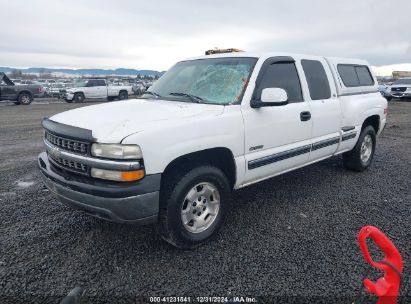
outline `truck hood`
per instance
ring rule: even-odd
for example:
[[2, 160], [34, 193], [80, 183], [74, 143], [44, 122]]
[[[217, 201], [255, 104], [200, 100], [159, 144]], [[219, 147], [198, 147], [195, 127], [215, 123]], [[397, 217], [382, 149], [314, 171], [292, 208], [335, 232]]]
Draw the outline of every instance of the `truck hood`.
[[49, 119], [56, 122], [68, 125], [91, 130], [93, 136], [98, 142], [113, 143], [119, 143], [126, 137], [134, 133], [140, 132], [151, 127], [181, 121], [181, 119], [193, 119], [199, 116], [213, 116], [222, 115], [225, 106], [217, 105], [170, 101], [155, 99], [134, 99], [132, 100], [113, 102], [97, 105], [89, 106], [71, 110], [53, 116]]

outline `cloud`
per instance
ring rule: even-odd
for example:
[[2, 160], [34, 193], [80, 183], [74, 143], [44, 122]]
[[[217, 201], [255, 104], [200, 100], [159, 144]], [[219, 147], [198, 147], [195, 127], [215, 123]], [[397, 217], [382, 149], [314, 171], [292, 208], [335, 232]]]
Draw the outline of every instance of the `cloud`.
[[6, 14], [2, 14], [3, 29], [0, 33], [0, 65], [21, 67], [34, 66], [109, 68], [121, 67], [167, 69], [175, 62], [184, 58], [203, 54], [205, 50], [215, 47], [235, 47], [257, 52], [266, 51], [284, 51], [331, 56], [357, 57], [366, 59], [375, 66], [411, 63], [411, 36], [408, 31], [411, 27], [411, 3], [407, 0], [396, 0], [395, 5], [395, 16], [391, 15], [393, 3], [388, 1], [366, 0], [327, 1], [323, 0], [301, 1], [294, 0], [280, 1], [259, 0], [215, 1], [167, 0], [147, 1], [119, 0], [114, 1], [46, 0], [32, 0], [18, 1], [0, 0], [0, 6]]

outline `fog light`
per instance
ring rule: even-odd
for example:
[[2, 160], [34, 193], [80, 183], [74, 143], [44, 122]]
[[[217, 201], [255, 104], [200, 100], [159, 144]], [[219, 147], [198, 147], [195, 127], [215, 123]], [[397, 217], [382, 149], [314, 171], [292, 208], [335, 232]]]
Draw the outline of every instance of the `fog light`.
[[145, 175], [145, 174], [144, 170], [130, 171], [116, 171], [101, 169], [95, 168], [91, 168], [91, 176], [95, 178], [110, 180], [117, 181], [134, 181], [142, 179]]

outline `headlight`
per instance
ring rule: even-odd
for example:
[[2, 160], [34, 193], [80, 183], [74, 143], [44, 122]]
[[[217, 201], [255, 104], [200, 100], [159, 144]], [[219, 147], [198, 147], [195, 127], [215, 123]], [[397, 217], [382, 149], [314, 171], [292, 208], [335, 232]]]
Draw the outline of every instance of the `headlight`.
[[97, 178], [116, 181], [136, 181], [142, 179], [145, 175], [145, 173], [143, 169], [135, 171], [117, 171], [94, 168], [91, 168], [91, 176], [95, 178]]
[[104, 144], [94, 143], [91, 148], [91, 154], [98, 157], [114, 159], [142, 159], [142, 151], [138, 145], [132, 145], [110, 144]]
[[410, 87], [406, 89], [407, 92], [411, 92], [411, 87]]

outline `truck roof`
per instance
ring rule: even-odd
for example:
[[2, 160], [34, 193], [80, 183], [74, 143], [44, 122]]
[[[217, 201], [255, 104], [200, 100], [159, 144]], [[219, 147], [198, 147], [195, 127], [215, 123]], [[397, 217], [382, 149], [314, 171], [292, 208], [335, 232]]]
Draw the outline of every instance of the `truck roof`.
[[233, 52], [229, 53], [221, 53], [209, 55], [205, 55], [194, 57], [189, 58], [182, 61], [201, 59], [214, 58], [244, 57], [265, 58], [280, 56], [290, 56], [297, 59], [302, 58], [323, 58], [332, 63], [339, 63], [341, 64], [348, 63], [352, 64], [369, 65], [367, 61], [361, 59], [340, 57], [333, 57], [323, 56], [304, 54], [293, 53], [287, 52]]
[[[313, 55], [300, 54], [287, 52], [229, 52], [227, 53], [220, 53], [195, 57], [183, 60], [186, 61], [200, 59], [218, 58], [249, 57], [256, 58], [264, 60], [272, 57], [283, 56], [287, 56], [291, 57], [297, 61], [304, 59], [313, 60], [317, 60], [321, 59], [327, 62], [331, 70], [333, 77], [334, 84], [336, 85], [338, 96], [362, 93], [377, 92], [378, 82], [367, 61], [361, 59], [338, 57], [332, 57]], [[337, 66], [342, 64], [357, 65], [362, 65], [367, 66], [373, 79], [374, 84], [370, 86], [360, 86], [346, 87], [342, 81]]]

